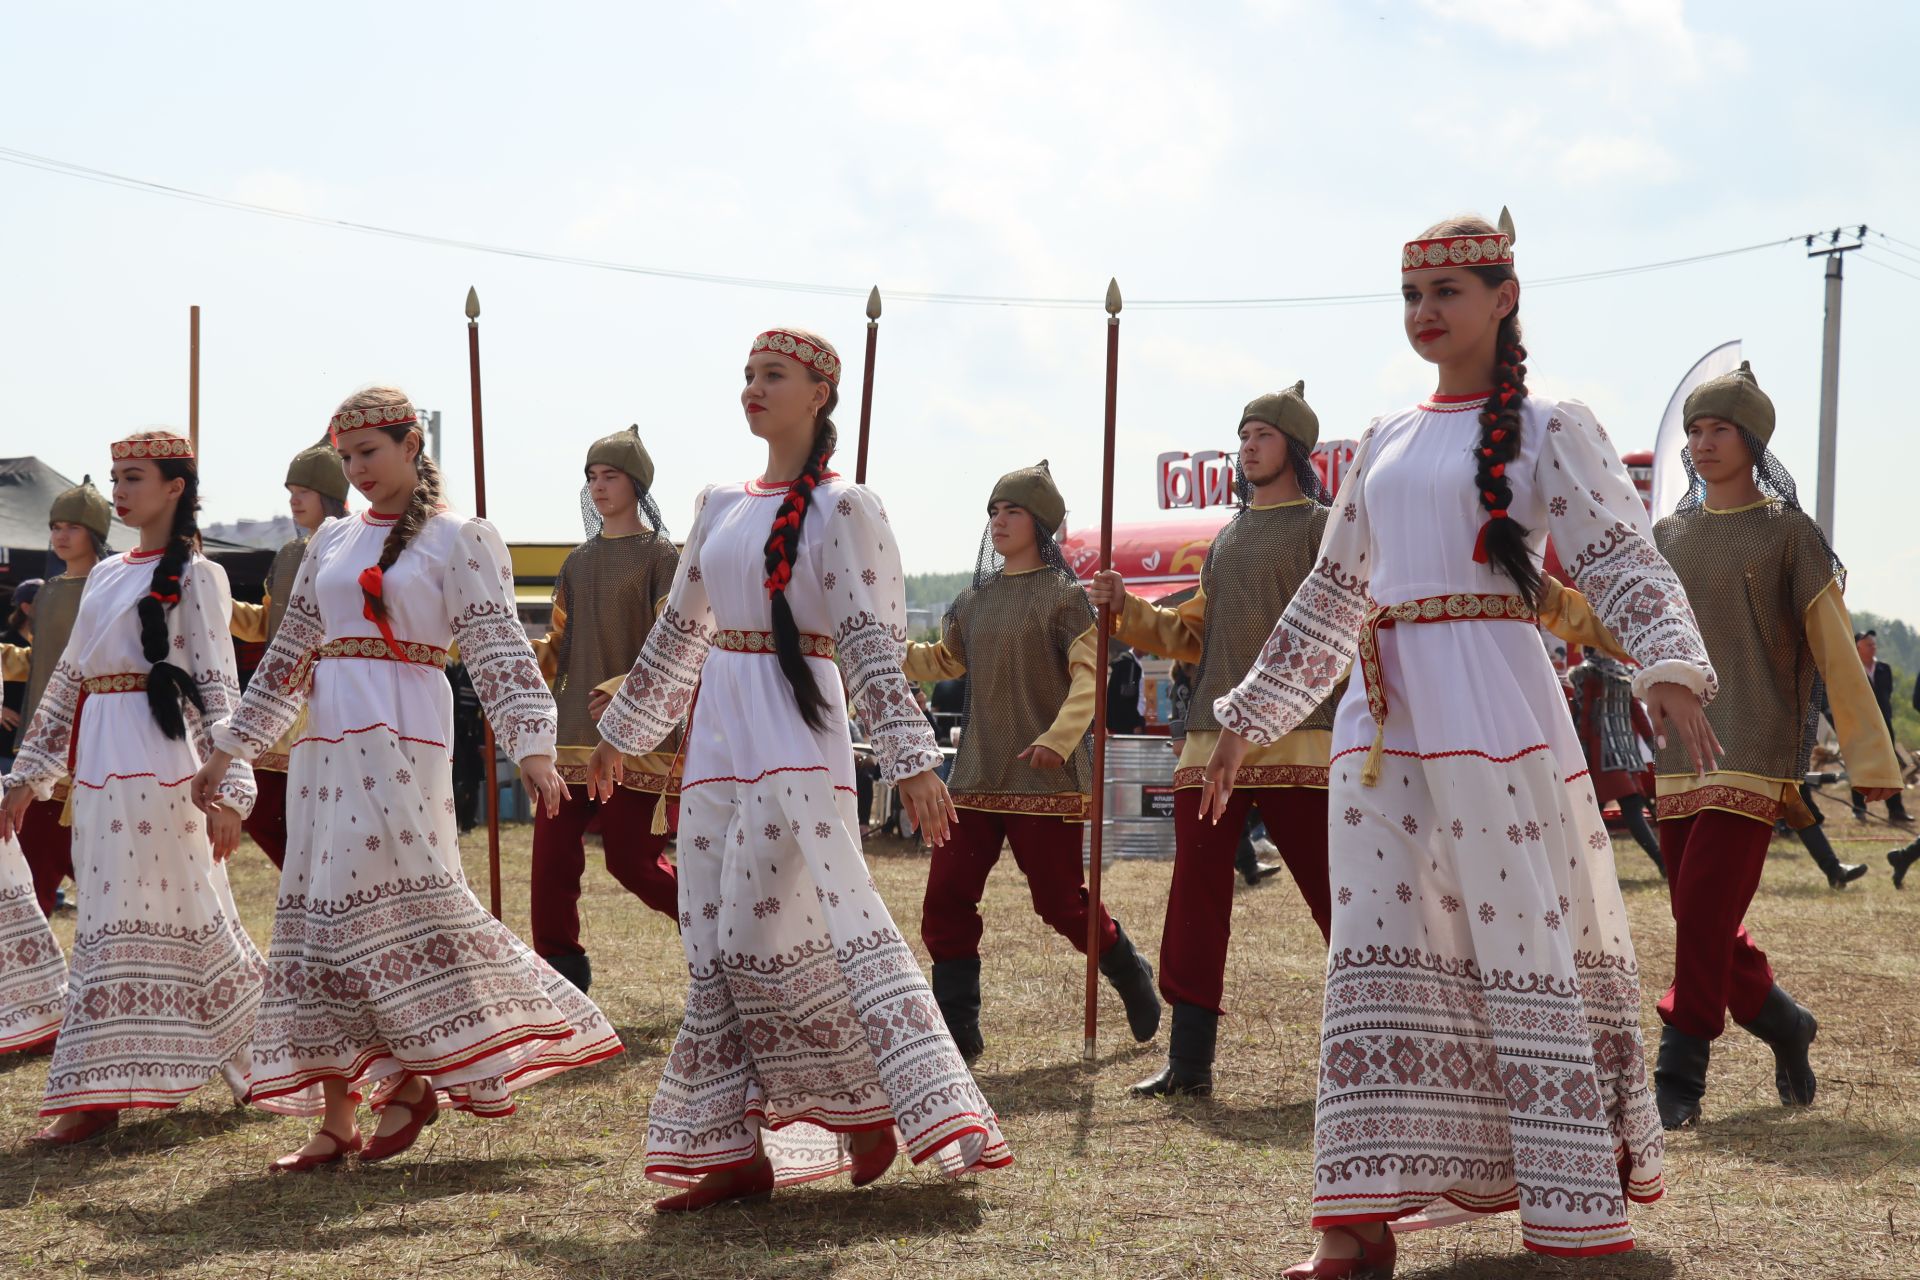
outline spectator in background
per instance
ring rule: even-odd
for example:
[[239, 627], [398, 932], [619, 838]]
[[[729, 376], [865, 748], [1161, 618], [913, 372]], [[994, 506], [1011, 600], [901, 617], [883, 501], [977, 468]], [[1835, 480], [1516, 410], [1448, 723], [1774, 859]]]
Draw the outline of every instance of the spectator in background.
[[1109, 660], [1109, 675], [1107, 687], [1107, 729], [1112, 734], [1138, 734], [1144, 726], [1144, 715], [1141, 708], [1143, 673], [1141, 665], [1130, 647], [1116, 644]]
[[[1891, 667], [1877, 658], [1877, 632], [1870, 629], [1855, 636], [1856, 647], [1875, 699], [1891, 737], [1893, 733], [1892, 697], [1893, 693], [1893, 673]], [[1908, 824], [1912, 821], [1905, 810], [1902, 796], [1897, 792], [1886, 801], [1889, 818], [1895, 823]], [[1864, 820], [1867, 816], [1867, 803], [1859, 790], [1853, 790], [1851, 798], [1855, 820]], [[1916, 698], [1920, 698], [1920, 683], [1916, 684]]]
[[31, 579], [19, 583], [14, 590], [4, 631], [0, 633], [0, 641], [7, 663], [4, 699], [0, 704], [0, 770], [10, 769], [17, 739], [25, 729], [22, 723], [22, 706], [26, 695], [32, 627], [31, 618], [33, 600], [41, 585], [41, 579]]

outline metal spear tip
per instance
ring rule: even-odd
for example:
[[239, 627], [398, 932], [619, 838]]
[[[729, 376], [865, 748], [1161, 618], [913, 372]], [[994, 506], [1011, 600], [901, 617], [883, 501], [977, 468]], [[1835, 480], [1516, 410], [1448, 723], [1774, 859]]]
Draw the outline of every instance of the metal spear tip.
[[882, 310], [881, 296], [876, 284], [871, 291], [866, 306], [866, 315], [870, 322], [876, 322], [881, 318]]
[[1117, 278], [1111, 278], [1105, 296], [1105, 309], [1110, 316], [1117, 316], [1122, 308], [1122, 298], [1117, 282]]
[[469, 321], [477, 321], [481, 313], [480, 303], [477, 294], [477, 289], [470, 287], [465, 303], [465, 314]]

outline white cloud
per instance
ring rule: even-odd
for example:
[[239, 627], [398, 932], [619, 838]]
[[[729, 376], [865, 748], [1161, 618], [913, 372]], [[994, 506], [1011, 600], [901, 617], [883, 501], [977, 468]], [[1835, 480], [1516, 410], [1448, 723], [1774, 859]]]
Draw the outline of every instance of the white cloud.
[[1650, 137], [1615, 134], [1589, 134], [1575, 138], [1561, 150], [1554, 164], [1556, 174], [1564, 185], [1576, 187], [1601, 185], [1618, 186], [1627, 183], [1657, 184], [1670, 180], [1678, 170], [1677, 161], [1661, 143]]

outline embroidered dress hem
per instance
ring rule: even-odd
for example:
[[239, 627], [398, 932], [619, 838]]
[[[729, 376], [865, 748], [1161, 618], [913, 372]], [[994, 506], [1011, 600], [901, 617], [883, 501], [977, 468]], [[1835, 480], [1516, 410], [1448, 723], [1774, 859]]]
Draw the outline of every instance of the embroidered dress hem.
[[67, 985], [67, 962], [38, 904], [29, 867], [16, 841], [0, 842], [0, 974], [0, 1054], [30, 1050], [54, 1041], [61, 1025]]

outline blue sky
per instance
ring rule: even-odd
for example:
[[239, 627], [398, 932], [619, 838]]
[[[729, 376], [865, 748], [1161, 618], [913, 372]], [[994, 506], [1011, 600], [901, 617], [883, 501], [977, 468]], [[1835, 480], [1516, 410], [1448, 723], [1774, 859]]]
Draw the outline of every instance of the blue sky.
[[[1345, 294], [1394, 290], [1399, 244], [1438, 216], [1513, 207], [1523, 280], [1694, 255], [1859, 221], [1905, 239], [1848, 261], [1837, 536], [1856, 606], [1920, 621], [1920, 531], [1908, 368], [1920, 266], [1920, 111], [1909, 59], [1920, 38], [1914, 6], [1864, 3], [1824, 29], [1799, 5], [1590, 0], [913, 6], [841, 4], [158, 6], [8, 7], [0, 23], [0, 145], [241, 200], [452, 237], [671, 268], [887, 289], [1098, 298], [1111, 275], [1133, 299]], [[483, 297], [491, 515], [513, 539], [578, 537], [578, 472], [589, 440], [637, 420], [657, 460], [660, 505], [682, 530], [698, 487], [758, 470], [734, 395], [747, 340], [772, 323], [809, 325], [838, 342], [858, 381], [862, 299], [721, 287], [481, 255], [229, 212], [0, 164], [0, 239], [9, 249], [0, 306], [0, 452], [36, 452], [67, 473], [106, 471], [106, 443], [135, 425], [186, 419], [186, 307], [205, 307], [204, 480], [211, 519], [272, 514], [286, 463], [353, 387], [391, 379], [446, 415], [454, 496], [470, 501], [462, 299], [471, 283]], [[970, 565], [990, 484], [1001, 471], [1050, 457], [1078, 524], [1097, 513], [1103, 328], [1099, 311], [938, 306], [894, 300], [882, 327], [871, 480], [887, 498], [912, 570]], [[1625, 447], [1648, 446], [1674, 382], [1709, 347], [1738, 336], [1780, 411], [1775, 447], [1812, 501], [1822, 299], [1820, 267], [1786, 246], [1686, 268], [1528, 292], [1523, 301], [1536, 389], [1587, 400]], [[1328, 436], [1348, 436], [1432, 388], [1390, 302], [1307, 309], [1127, 312], [1123, 329], [1119, 517], [1151, 516], [1155, 454], [1226, 446], [1243, 402], [1302, 377]]]

